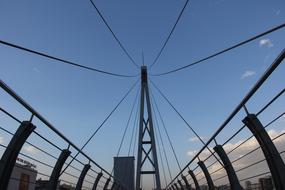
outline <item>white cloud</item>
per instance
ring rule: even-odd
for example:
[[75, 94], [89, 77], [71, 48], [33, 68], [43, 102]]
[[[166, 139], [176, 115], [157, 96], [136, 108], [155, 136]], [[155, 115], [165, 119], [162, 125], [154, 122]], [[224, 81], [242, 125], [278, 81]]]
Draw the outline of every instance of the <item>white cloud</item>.
[[28, 152], [29, 153], [35, 154], [39, 152], [39, 150], [32, 146], [30, 145], [26, 145], [28, 146], [24, 146], [24, 151]]
[[[188, 140], [191, 142], [197, 142], [201, 140], [197, 137], [193, 137]], [[199, 137], [203, 140], [205, 140], [205, 137]]]
[[265, 47], [263, 46], [270, 48], [274, 46], [274, 45], [271, 41], [270, 39], [261, 39], [259, 42], [259, 46], [261, 47]]
[[280, 10], [277, 10], [276, 13], [277, 16], [279, 16], [281, 12]]
[[4, 137], [0, 137], [0, 144], [3, 144], [4, 142]]
[[244, 79], [252, 76], [256, 74], [256, 72], [255, 71], [247, 70], [246, 70], [241, 77], [241, 79]]
[[187, 152], [187, 155], [191, 157], [194, 157], [197, 153], [199, 151], [195, 150], [191, 151], [191, 150]]

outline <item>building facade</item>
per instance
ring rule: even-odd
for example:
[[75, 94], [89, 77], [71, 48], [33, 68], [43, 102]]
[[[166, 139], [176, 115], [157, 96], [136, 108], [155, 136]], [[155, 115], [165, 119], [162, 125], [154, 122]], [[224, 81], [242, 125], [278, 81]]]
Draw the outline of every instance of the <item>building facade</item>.
[[35, 190], [36, 180], [37, 175], [37, 171], [34, 169], [32, 165], [27, 164], [23, 165], [18, 163], [16, 163], [13, 169], [7, 190]]

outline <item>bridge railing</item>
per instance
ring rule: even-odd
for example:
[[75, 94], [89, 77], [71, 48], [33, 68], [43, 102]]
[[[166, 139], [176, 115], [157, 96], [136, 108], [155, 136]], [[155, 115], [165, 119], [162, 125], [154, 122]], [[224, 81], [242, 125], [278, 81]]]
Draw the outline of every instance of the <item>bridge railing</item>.
[[[50, 189], [54, 189], [58, 182], [62, 185], [85, 189], [92, 189], [96, 180], [96, 189], [110, 189], [114, 183], [114, 179], [112, 175], [97, 163], [64, 135], [41, 115], [10, 88], [1, 80], [0, 83], [1, 90], [0, 91], [1, 102], [0, 109], [0, 153], [1, 157], [0, 168], [0, 189], [6, 189], [9, 184], [14, 184], [27, 183], [34, 186], [43, 186]], [[36, 173], [36, 178], [27, 180], [15, 174], [16, 168]], [[120, 188], [124, 189], [123, 185], [120, 185]]]
[[[285, 57], [285, 48], [265, 72], [248, 93], [229, 116], [196, 154], [190, 161], [175, 177], [166, 187], [168, 189], [177, 189], [177, 184], [183, 182], [186, 188], [188, 184], [193, 186], [197, 189], [201, 186], [206, 185], [210, 190], [215, 189], [215, 186], [224, 184], [229, 186], [233, 190], [243, 188], [241, 182], [259, 178], [263, 176], [271, 176], [277, 190], [285, 189], [285, 167], [284, 162], [285, 154], [284, 142], [280, 145], [281, 139], [285, 138], [285, 131], [279, 131], [280, 133], [274, 135], [274, 130], [267, 130], [285, 117], [285, 108], [279, 113], [264, 115], [274, 103], [284, 95], [285, 88], [280, 90], [259, 110], [255, 113], [251, 113], [246, 106], [251, 103], [250, 101], [260, 88], [267, 80], [276, 69], [281, 64]], [[229, 136], [230, 130], [234, 130], [237, 124], [240, 126], [233, 134]], [[263, 121], [261, 122], [259, 118], [263, 114], [263, 118], [267, 118], [267, 123]], [[241, 140], [250, 133], [247, 139]], [[212, 151], [207, 150], [209, 147]], [[254, 167], [254, 174], [252, 171]], [[233, 143], [236, 139], [237, 142]]]

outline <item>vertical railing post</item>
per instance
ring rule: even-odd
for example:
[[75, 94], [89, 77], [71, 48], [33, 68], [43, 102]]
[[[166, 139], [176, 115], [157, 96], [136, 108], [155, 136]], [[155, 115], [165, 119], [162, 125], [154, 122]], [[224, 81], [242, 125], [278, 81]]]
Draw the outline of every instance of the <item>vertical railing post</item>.
[[58, 158], [54, 168], [53, 169], [52, 173], [49, 179], [49, 183], [48, 188], [49, 190], [53, 190], [57, 188], [58, 180], [59, 179], [61, 170], [66, 160], [69, 156], [71, 153], [68, 149], [64, 149], [64, 151], [63, 149], [59, 157], [60, 158]]
[[177, 184], [178, 183], [174, 183], [174, 186], [176, 190], [179, 190], [179, 188]]
[[84, 166], [84, 167], [81, 173], [77, 183], [76, 186], [75, 190], [81, 190], [83, 183], [85, 177], [88, 171], [91, 167], [91, 165], [87, 164], [85, 165]]
[[34, 130], [36, 127], [31, 122], [27, 121], [23, 121], [20, 126], [17, 130], [6, 149], [2, 156], [0, 163], [0, 189], [6, 190], [8, 186], [12, 171], [16, 162], [16, 160], [21, 149], [27, 139]]
[[241, 190], [242, 188], [239, 182], [238, 178], [232, 165], [226, 153], [221, 145], [216, 145], [214, 148], [215, 152], [218, 154], [222, 161], [225, 169], [227, 173], [231, 188], [231, 190]]
[[275, 186], [277, 190], [284, 190], [285, 188], [285, 166], [283, 161], [277, 149], [262, 124], [259, 120], [255, 114], [248, 114], [243, 120], [243, 122], [250, 130], [251, 131], [258, 142], [262, 150], [265, 157], [272, 176]]
[[199, 161], [198, 164], [202, 170], [206, 178], [209, 190], [213, 190], [215, 189], [214, 184], [210, 175], [207, 168], [206, 167], [203, 161]]
[[184, 190], [183, 184], [182, 184], [181, 180], [178, 180], [178, 184], [179, 184], [181, 190]]
[[183, 174], [182, 179], [184, 182], [186, 186], [187, 190], [191, 190], [191, 186], [187, 180], [187, 179]]
[[190, 175], [193, 181], [194, 181], [195, 187], [196, 190], [200, 190], [200, 187], [196, 177], [193, 171], [191, 170], [188, 171], [188, 172]]
[[101, 172], [99, 173], [98, 173], [95, 181], [93, 185], [93, 186], [92, 190], [96, 190], [99, 182], [101, 178], [103, 175], [103, 173]]
[[103, 190], [108, 190], [108, 186], [111, 179], [112, 178], [108, 178], [105, 183], [104, 188], [103, 186]]

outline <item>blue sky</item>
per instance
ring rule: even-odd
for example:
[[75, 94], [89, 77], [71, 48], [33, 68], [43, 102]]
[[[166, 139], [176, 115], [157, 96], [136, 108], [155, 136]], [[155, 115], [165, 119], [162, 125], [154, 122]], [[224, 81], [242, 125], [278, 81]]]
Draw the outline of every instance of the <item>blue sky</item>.
[[[129, 79], [108, 76], [76, 68], [4, 46], [0, 44], [0, 77], [5, 82], [68, 137], [79, 146], [83, 145], [86, 139], [100, 124], [137, 78]], [[120, 48], [88, 0], [75, 1], [43, 1], [33, 0], [21, 1], [1, 0], [0, 5], [0, 39], [96, 68], [124, 74], [136, 74], [140, 72], [130, 61]], [[278, 31], [244, 46], [198, 65], [176, 73], [160, 77], [151, 77], [202, 137], [209, 138], [280, 52], [283, 48], [285, 31], [282, 29]], [[187, 64], [283, 23], [285, 19], [285, 3], [281, 0], [244, 0], [240, 1], [206, 0], [204, 1], [190, 1], [167, 46], [156, 64], [149, 73], [158, 73]], [[183, 0], [132, 1], [128, 0], [117, 1], [113, 0], [104, 1], [96, 0], [96, 4], [118, 37], [138, 64], [142, 64], [142, 51], [144, 52], [146, 65], [150, 65], [155, 58], [184, 4]], [[116, 153], [138, 86], [86, 148], [87, 152], [104, 167], [111, 170], [113, 157]], [[200, 143], [188, 141], [194, 136], [191, 132], [152, 88], [180, 158], [182, 166], [190, 159], [186, 152], [200, 148]], [[275, 94], [284, 87], [284, 65], [280, 68], [248, 105], [251, 111], [255, 112]], [[1, 105], [18, 114], [21, 119], [28, 119], [26, 113], [16, 107], [2, 92]], [[281, 111], [283, 106], [282, 101], [271, 109], [263, 120], [268, 121]], [[168, 147], [173, 176], [178, 169]], [[127, 141], [121, 150], [126, 154], [130, 137], [130, 129], [127, 134]], [[220, 138], [222, 142], [234, 129], [227, 129]], [[236, 129], [241, 122], [237, 120], [235, 124]], [[245, 117], [242, 112], [240, 118]]]

